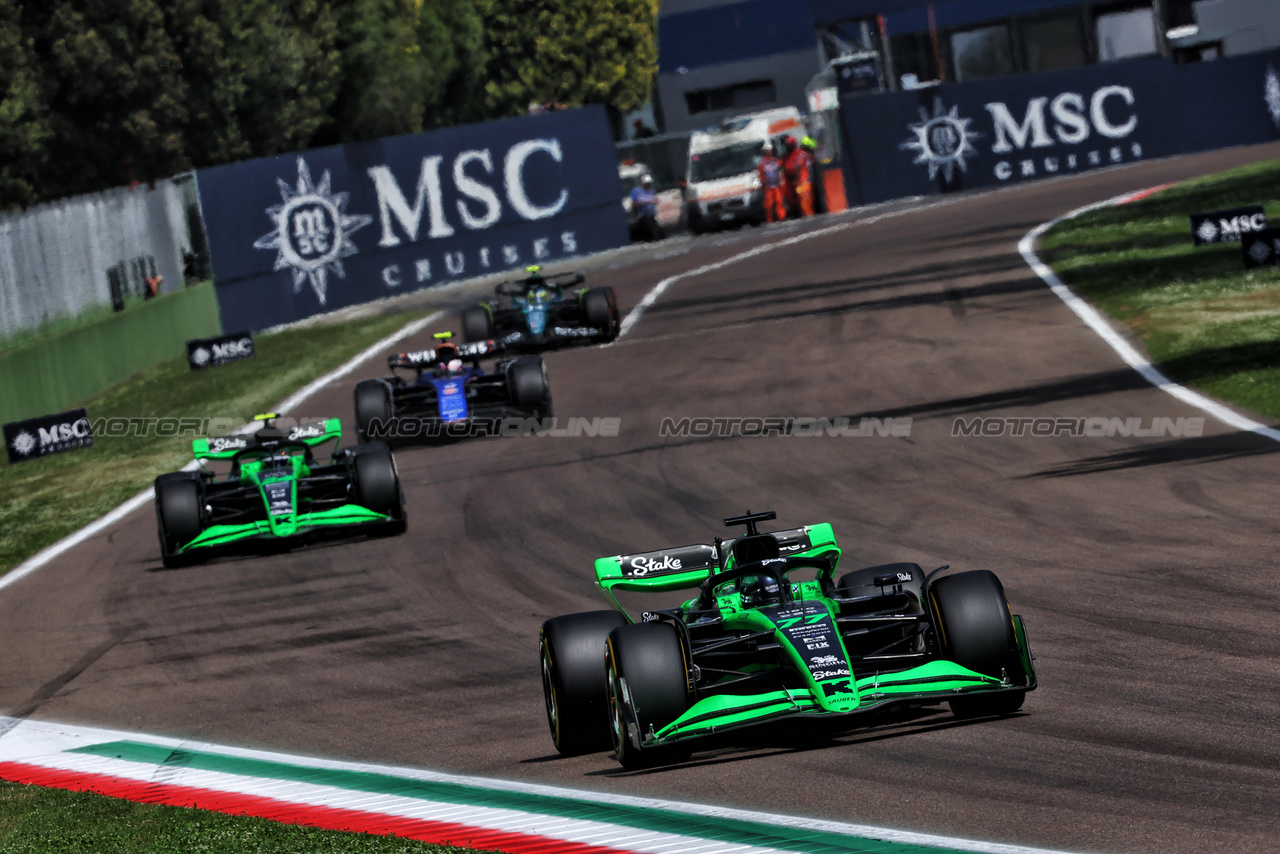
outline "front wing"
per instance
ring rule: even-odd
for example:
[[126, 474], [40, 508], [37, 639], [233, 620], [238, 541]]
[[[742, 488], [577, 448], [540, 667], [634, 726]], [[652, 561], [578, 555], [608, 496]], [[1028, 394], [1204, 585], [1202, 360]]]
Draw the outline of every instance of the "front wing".
[[[981, 674], [950, 661], [936, 660], [907, 670], [819, 684], [818, 689], [828, 692], [828, 705], [836, 705], [836, 710], [823, 710], [809, 689], [784, 689], [749, 695], [716, 695], [697, 701], [674, 721], [656, 732], [638, 733], [633, 724], [629, 725], [629, 737], [637, 746], [647, 748], [704, 737], [791, 717], [846, 718], [906, 703], [940, 703], [964, 694], [1031, 691], [1035, 685], [1024, 686]], [[833, 698], [840, 698], [842, 702], [830, 704]]]
[[267, 519], [239, 524], [214, 525], [202, 531], [200, 535], [179, 549], [179, 553], [187, 553], [198, 549], [219, 547], [254, 539], [279, 540], [299, 538], [345, 526], [362, 526], [395, 522], [391, 517], [358, 505], [351, 504], [338, 507], [297, 515], [295, 524], [287, 534], [278, 533]]

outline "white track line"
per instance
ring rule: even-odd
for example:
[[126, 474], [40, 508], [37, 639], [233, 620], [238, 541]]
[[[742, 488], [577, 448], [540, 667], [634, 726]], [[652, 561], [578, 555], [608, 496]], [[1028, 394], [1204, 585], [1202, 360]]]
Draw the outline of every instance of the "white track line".
[[1109, 345], [1124, 361], [1155, 387], [1202, 411], [1230, 427], [1260, 435], [1275, 441], [1280, 441], [1280, 431], [1252, 420], [1201, 394], [1174, 382], [1161, 372], [1116, 331], [1098, 310], [1077, 295], [1046, 265], [1036, 255], [1034, 249], [1037, 240], [1052, 227], [1063, 221], [1100, 208], [1124, 202], [1140, 194], [1130, 193], [1076, 209], [1060, 217], [1038, 226], [1022, 238], [1018, 245], [1019, 252], [1030, 267], [1070, 309]]
[[[155, 490], [148, 488], [119, 505], [100, 518], [41, 551], [7, 573], [0, 577], [0, 591], [45, 565], [53, 559], [104, 530], [153, 499]], [[274, 410], [285, 412], [291, 410], [325, 386], [355, 370], [360, 364], [378, 355], [399, 341], [416, 333], [440, 317], [444, 312], [435, 312], [428, 316], [412, 322], [367, 348], [334, 370], [315, 380], [277, 405]], [[239, 429], [236, 433], [252, 432], [261, 426], [258, 421]], [[182, 470], [193, 470], [197, 465], [193, 460]]]

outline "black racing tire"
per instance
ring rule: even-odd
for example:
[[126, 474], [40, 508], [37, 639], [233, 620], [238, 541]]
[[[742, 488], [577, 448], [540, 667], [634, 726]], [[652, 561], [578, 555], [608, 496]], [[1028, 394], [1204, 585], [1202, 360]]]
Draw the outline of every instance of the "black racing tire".
[[515, 406], [537, 410], [548, 414], [551, 407], [551, 391], [544, 363], [540, 356], [527, 356], [515, 360], [508, 365], [506, 371], [506, 378], [510, 400]]
[[403, 530], [404, 517], [403, 498], [393, 455], [389, 447], [380, 442], [372, 442], [358, 447], [352, 462], [353, 494], [356, 504], [391, 517], [394, 527]]
[[386, 434], [378, 435], [378, 428], [374, 428], [374, 435], [370, 436], [370, 425], [377, 421], [389, 428], [391, 420], [394, 416], [394, 401], [391, 388], [384, 380], [362, 380], [355, 386], [354, 395], [355, 423], [358, 442], [364, 443], [376, 438], [383, 438]]
[[635, 747], [630, 734], [661, 730], [689, 708], [690, 702], [686, 657], [676, 628], [665, 622], [626, 624], [613, 630], [607, 638], [606, 654], [610, 733], [618, 761], [629, 770], [643, 768], [680, 760], [689, 754], [684, 745], [662, 747]]
[[541, 627], [539, 651], [547, 718], [554, 745], [561, 755], [570, 756], [606, 750], [611, 746], [607, 698], [606, 640], [611, 630], [627, 624], [625, 617], [618, 612], [605, 610], [572, 614], [547, 620]]
[[588, 326], [606, 330], [605, 335], [606, 340], [613, 340], [618, 333], [619, 321], [616, 299], [612, 287], [590, 288], [583, 296], [583, 309], [586, 322]]
[[[1026, 684], [1012, 619], [1002, 585], [994, 574], [983, 569], [942, 577], [932, 582], [927, 593], [942, 656], [977, 672], [996, 677], [1006, 675], [1016, 684]], [[961, 718], [1010, 714], [1022, 707], [1025, 691], [1012, 691], [1006, 693], [969, 695], [948, 701], [954, 715]]]
[[463, 338], [466, 343], [487, 340], [494, 337], [494, 326], [492, 317], [488, 309], [482, 306], [478, 305], [467, 308], [463, 311], [461, 319]]
[[158, 534], [163, 564], [169, 568], [191, 565], [197, 559], [192, 555], [178, 553], [179, 548], [195, 539], [204, 530], [202, 492], [199, 477], [194, 473], [177, 472], [162, 475], [156, 478], [154, 484]]

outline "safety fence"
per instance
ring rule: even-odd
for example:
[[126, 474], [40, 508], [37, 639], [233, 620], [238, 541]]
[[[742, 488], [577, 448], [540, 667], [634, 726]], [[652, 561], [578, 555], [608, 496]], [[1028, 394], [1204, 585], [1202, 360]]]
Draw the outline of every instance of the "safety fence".
[[202, 255], [203, 242], [193, 177], [189, 175], [171, 180], [60, 200], [23, 211], [0, 213], [0, 343], [21, 333], [56, 325], [96, 309], [123, 308], [132, 297], [171, 292], [184, 286], [184, 263]]

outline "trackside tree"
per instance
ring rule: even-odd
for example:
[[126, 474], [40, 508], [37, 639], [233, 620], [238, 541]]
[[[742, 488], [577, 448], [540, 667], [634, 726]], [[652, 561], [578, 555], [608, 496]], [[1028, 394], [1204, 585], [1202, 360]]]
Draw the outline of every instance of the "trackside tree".
[[52, 0], [39, 4], [0, 0], [0, 210], [177, 174], [187, 170], [316, 147], [522, 115], [532, 103], [603, 104], [615, 113], [637, 108], [647, 99], [656, 68], [657, 0], [534, 3], [529, 0]]

